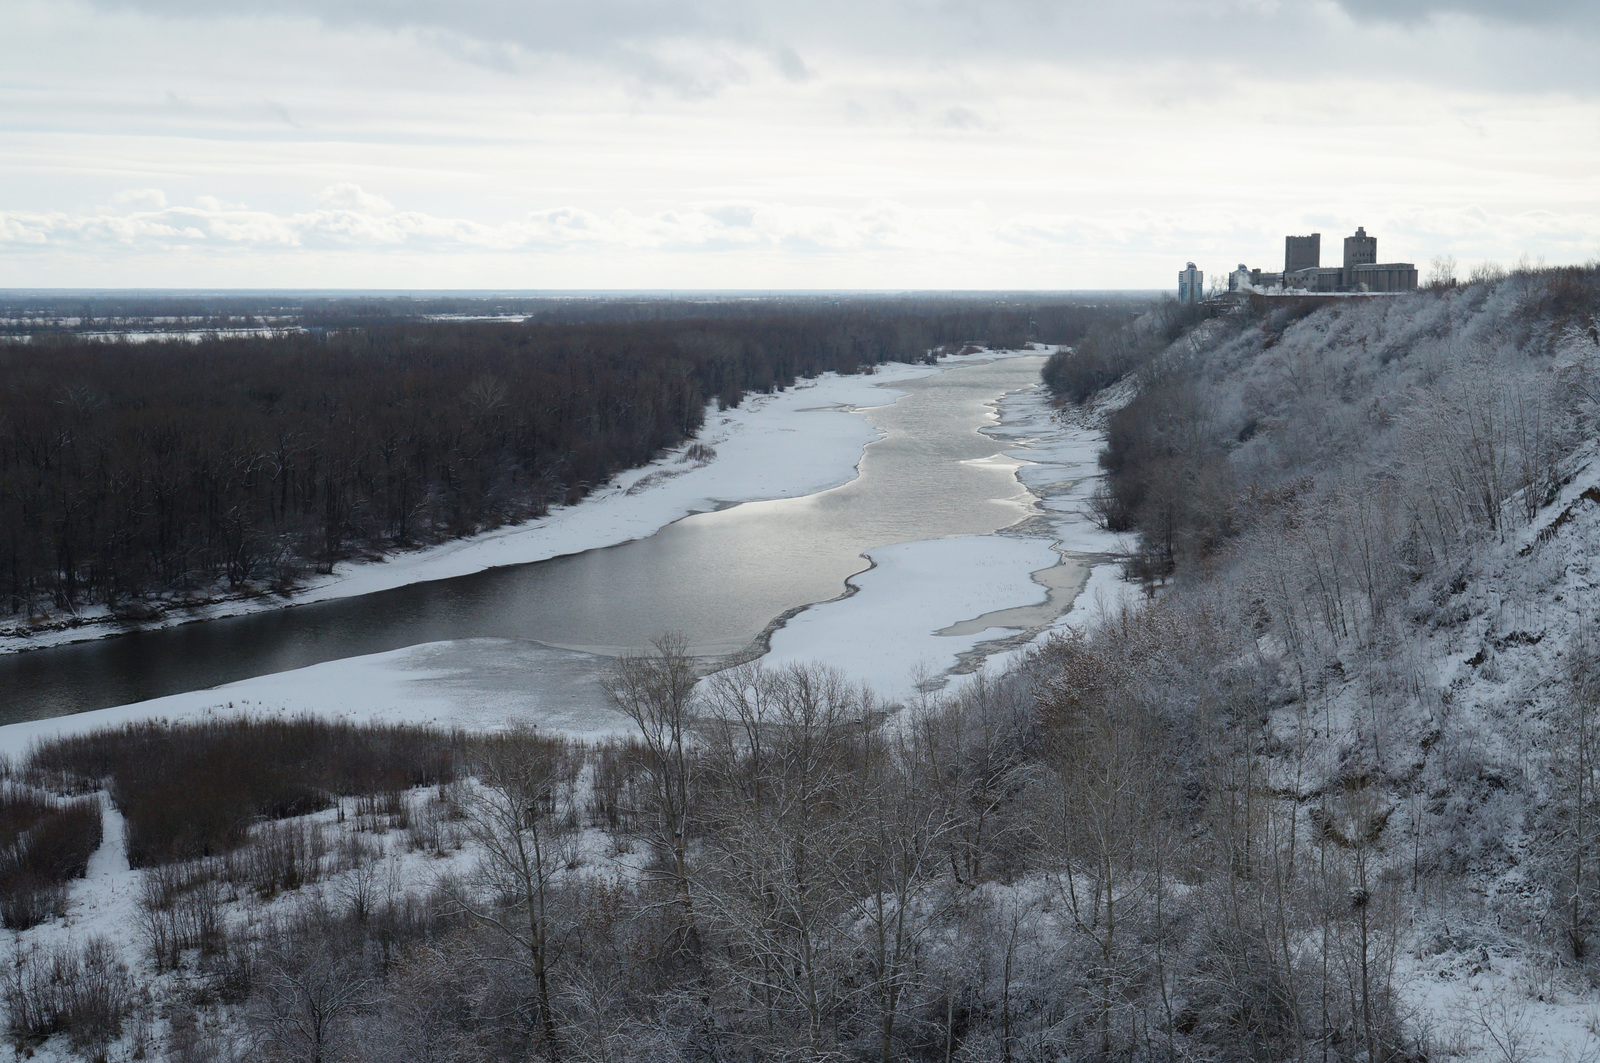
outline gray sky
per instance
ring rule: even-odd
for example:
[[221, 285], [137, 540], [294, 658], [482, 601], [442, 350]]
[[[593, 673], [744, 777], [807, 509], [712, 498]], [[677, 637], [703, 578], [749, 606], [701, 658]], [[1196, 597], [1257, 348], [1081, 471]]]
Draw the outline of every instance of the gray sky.
[[1600, 5], [1591, 0], [1210, 0], [1061, 0], [575, 0], [0, 0], [0, 286], [1167, 288], [1186, 259], [1218, 273], [1240, 262], [1280, 267], [1285, 232], [1323, 231], [1325, 248], [1359, 224], [1378, 237], [1380, 260], [1480, 259], [1579, 262], [1600, 256]]

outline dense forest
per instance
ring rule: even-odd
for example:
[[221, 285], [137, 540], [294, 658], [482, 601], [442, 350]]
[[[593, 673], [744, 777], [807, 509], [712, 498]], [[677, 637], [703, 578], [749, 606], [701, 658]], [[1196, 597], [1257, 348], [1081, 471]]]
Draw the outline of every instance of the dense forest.
[[857, 373], [887, 360], [924, 360], [933, 349], [974, 342], [1016, 347], [1034, 338], [1068, 343], [1097, 323], [1127, 319], [1125, 306], [1013, 307], [856, 303], [744, 311], [715, 318], [559, 324], [403, 320], [269, 336], [128, 344], [86, 340], [70, 332], [34, 335], [32, 343], [0, 346], [0, 591], [9, 614], [31, 616], [104, 604], [131, 618], [148, 614], [155, 602], [229, 592], [289, 591], [307, 571], [327, 571], [338, 561], [438, 541], [542, 514], [549, 506], [574, 502], [621, 470], [639, 465], [696, 433], [709, 401], [734, 406], [749, 392], [769, 391], [826, 371]]

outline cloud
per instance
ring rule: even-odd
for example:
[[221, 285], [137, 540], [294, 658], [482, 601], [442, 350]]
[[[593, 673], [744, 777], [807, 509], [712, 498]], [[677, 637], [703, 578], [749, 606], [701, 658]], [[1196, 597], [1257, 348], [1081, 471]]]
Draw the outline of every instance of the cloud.
[[1339, 6], [1358, 18], [1389, 22], [1412, 23], [1443, 15], [1458, 15], [1498, 22], [1544, 25], [1572, 30], [1592, 30], [1600, 25], [1600, 12], [1591, 0], [1338, 0]]
[[119, 246], [160, 251], [200, 246], [334, 248], [376, 251], [401, 246], [447, 252], [510, 251], [558, 252], [582, 248], [625, 250], [714, 250], [792, 244], [839, 250], [898, 242], [905, 228], [890, 208], [835, 212], [736, 204], [676, 208], [645, 214], [623, 209], [602, 214], [576, 207], [553, 208], [498, 224], [396, 209], [386, 200], [354, 185], [339, 185], [322, 192], [318, 209], [284, 215], [211, 205], [83, 214], [56, 212], [0, 212], [0, 245], [85, 248]]
[[[951, 209], [914, 208], [890, 201], [833, 209], [774, 202], [687, 204], [651, 212], [622, 209], [600, 212], [575, 206], [551, 208], [497, 223], [397, 209], [384, 198], [347, 183], [324, 190], [315, 209], [284, 214], [225, 206], [211, 199], [209, 205], [77, 214], [58, 212], [0, 212], [0, 246], [24, 249], [173, 251], [186, 249], [383, 251], [400, 248], [446, 255], [493, 253], [544, 254], [657, 252], [707, 254], [736, 259], [743, 253], [779, 250], [799, 253], [946, 252], [962, 249], [975, 256], [1006, 254], [1008, 248], [1054, 253], [1151, 251], [1170, 256], [1182, 248], [1198, 248], [1233, 259], [1250, 258], [1252, 248], [1274, 248], [1294, 221], [1245, 212], [1199, 217], [1187, 211], [1029, 212], [995, 216], [982, 202]], [[1373, 229], [1396, 254], [1481, 254], [1484, 248], [1520, 246], [1582, 258], [1600, 248], [1600, 214], [1539, 210], [1497, 214], [1471, 207], [1400, 210], [1378, 220]]]
[[293, 128], [300, 128], [299, 123], [295, 121], [286, 108], [274, 101], [269, 100], [265, 102], [269, 111], [280, 120], [283, 124]]
[[954, 106], [946, 109], [936, 117], [934, 124], [943, 128], [966, 131], [991, 129], [993, 125], [976, 112], [964, 106]]
[[[88, 0], [102, 9], [139, 12], [179, 20], [300, 19], [340, 28], [420, 33], [460, 60], [511, 72], [527, 64], [520, 56], [558, 56], [604, 65], [639, 83], [703, 97], [735, 84], [704, 65], [739, 49], [764, 52], [779, 75], [793, 83], [808, 80], [816, 71], [801, 55], [843, 57], [846, 63], [879, 60], [983, 63], [1021, 58], [1070, 66], [1121, 61], [1174, 62], [1201, 68], [1223, 66], [1286, 78], [1290, 85], [1315, 77], [1369, 71], [1388, 78], [1452, 79], [1460, 83], [1596, 86], [1600, 77], [1585, 46], [1600, 38], [1600, 8], [1590, 0], [1302, 0], [1222, 0], [1205, 4], [1182, 0], [953, 0], [912, 3], [899, 0], [589, 0], [235, 0]], [[1500, 31], [1511, 25], [1525, 36], [1508, 40]], [[1453, 16], [1457, 25], [1437, 24], [1440, 16]]]
[[336, 210], [369, 214], [394, 214], [394, 207], [384, 197], [367, 192], [355, 183], [341, 183], [324, 188], [317, 196], [317, 201], [324, 206]]
[[112, 203], [129, 208], [141, 208], [149, 210], [159, 210], [167, 207], [167, 198], [162, 190], [153, 188], [123, 190], [112, 197]]
[[811, 79], [814, 75], [799, 54], [791, 47], [786, 46], [777, 49], [774, 55], [774, 64], [782, 75], [791, 82], [803, 82]]

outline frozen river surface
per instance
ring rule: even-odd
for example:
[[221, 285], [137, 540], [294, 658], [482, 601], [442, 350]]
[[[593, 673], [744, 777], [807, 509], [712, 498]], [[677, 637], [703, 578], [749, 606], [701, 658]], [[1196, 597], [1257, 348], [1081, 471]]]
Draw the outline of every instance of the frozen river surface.
[[[847, 415], [817, 387], [818, 408], [790, 392], [788, 422], [757, 412], [749, 421], [786, 426], [770, 460], [827, 464], [854, 447], [859, 471], [818, 468], [807, 476], [844, 482], [830, 489], [701, 511], [616, 545], [309, 604], [0, 657], [0, 694], [8, 723], [118, 706], [110, 715], [182, 715], [226, 706], [436, 720], [491, 727], [518, 716], [579, 733], [614, 729], [596, 684], [607, 657], [669, 630], [685, 633], [696, 653], [715, 658], [769, 652], [773, 661], [825, 659], [894, 697], [909, 693], [913, 671], [937, 677], [1014, 648], [1061, 620], [1097, 563], [1121, 545], [1083, 520], [1082, 509], [1094, 480], [1098, 436], [1053, 418], [1037, 383], [1042, 355], [953, 360], [936, 371], [887, 373], [883, 385], [857, 378]], [[682, 469], [667, 466], [660, 475], [635, 475], [611, 502], [583, 503], [596, 513], [665, 490]], [[759, 450], [742, 459], [756, 471], [764, 455]], [[737, 438], [718, 447], [736, 453]]]

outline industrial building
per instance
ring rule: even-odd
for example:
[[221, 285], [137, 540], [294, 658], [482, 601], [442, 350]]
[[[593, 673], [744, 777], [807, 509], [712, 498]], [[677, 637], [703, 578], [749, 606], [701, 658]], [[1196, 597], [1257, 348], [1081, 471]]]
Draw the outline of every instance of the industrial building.
[[[1275, 273], [1250, 268], [1242, 264], [1228, 275], [1229, 292], [1268, 292], [1328, 294], [1389, 293], [1415, 290], [1418, 286], [1418, 271], [1413, 263], [1378, 263], [1377, 258], [1377, 240], [1360, 226], [1355, 233], [1344, 239], [1343, 265], [1324, 267], [1320, 264], [1321, 233], [1285, 237], [1284, 271]], [[1180, 301], [1183, 301], [1183, 287], [1180, 279]]]

